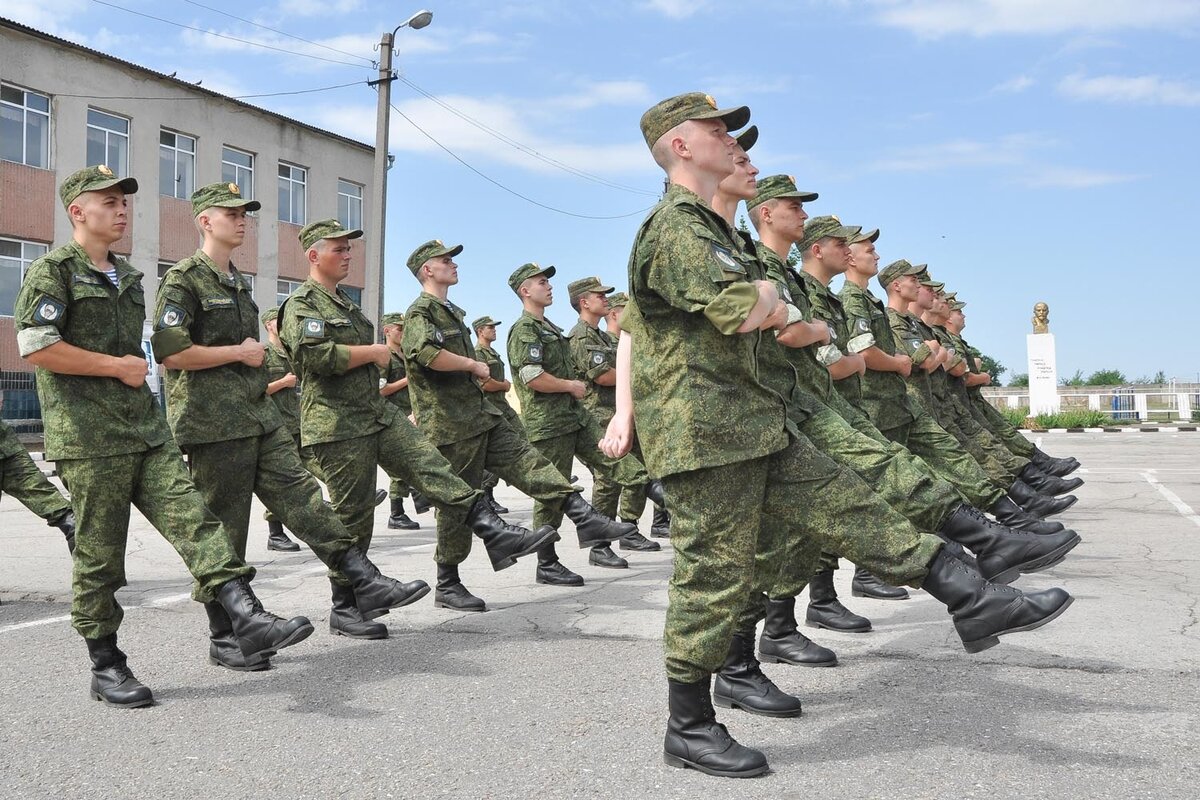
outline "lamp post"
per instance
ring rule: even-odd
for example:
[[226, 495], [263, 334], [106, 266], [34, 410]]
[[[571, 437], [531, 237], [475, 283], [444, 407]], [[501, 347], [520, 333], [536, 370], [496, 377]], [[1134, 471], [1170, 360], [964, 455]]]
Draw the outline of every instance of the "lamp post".
[[379, 335], [378, 323], [384, 313], [384, 287], [387, 179], [389, 166], [389, 141], [391, 84], [396, 78], [392, 68], [394, 39], [399, 30], [406, 27], [416, 30], [429, 26], [433, 16], [431, 11], [421, 9], [391, 31], [383, 34], [380, 45], [379, 77], [369, 84], [377, 87], [378, 95], [376, 143], [374, 169], [376, 178], [371, 224], [377, 236], [374, 257], [378, 266], [376, 326]]

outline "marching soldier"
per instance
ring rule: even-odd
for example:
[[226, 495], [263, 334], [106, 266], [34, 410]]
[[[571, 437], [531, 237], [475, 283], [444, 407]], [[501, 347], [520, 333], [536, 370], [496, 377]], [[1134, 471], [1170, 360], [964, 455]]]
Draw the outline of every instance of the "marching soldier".
[[[385, 314], [380, 320], [385, 341], [390, 351], [390, 359], [380, 394], [398, 407], [404, 416], [410, 416], [414, 413], [409, 395], [407, 370], [403, 354], [402, 345], [404, 333], [404, 314], [397, 312]], [[391, 476], [389, 491], [391, 503], [388, 529], [414, 530], [420, 527], [419, 523], [409, 518], [404, 509], [403, 499], [412, 491], [401, 479]]]

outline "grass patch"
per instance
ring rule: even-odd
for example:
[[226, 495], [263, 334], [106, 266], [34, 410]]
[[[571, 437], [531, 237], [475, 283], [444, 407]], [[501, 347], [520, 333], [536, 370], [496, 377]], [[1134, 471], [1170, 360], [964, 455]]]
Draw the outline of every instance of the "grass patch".
[[1036, 417], [1037, 424], [1043, 428], [1075, 428], [1100, 427], [1111, 425], [1113, 421], [1109, 415], [1095, 410], [1068, 410], [1053, 414], [1043, 414]]

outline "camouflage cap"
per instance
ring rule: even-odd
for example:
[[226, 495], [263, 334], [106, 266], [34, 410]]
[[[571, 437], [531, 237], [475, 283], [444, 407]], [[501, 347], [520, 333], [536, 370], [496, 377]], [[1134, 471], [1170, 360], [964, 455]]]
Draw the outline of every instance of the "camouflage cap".
[[598, 277], [592, 276], [574, 281], [568, 284], [568, 292], [570, 300], [573, 301], [585, 293], [596, 292], [608, 294], [616, 290], [612, 287], [603, 285], [600, 281]]
[[79, 170], [68, 176], [59, 186], [59, 195], [65, 209], [82, 193], [103, 190], [116, 187], [126, 194], [135, 194], [138, 190], [138, 181], [133, 177], [118, 178], [107, 165], [98, 165]]
[[922, 269], [913, 265], [908, 261], [904, 259], [899, 259], [889, 264], [878, 273], [877, 279], [881, 287], [886, 291], [892, 282], [902, 277], [912, 275], [916, 275], [922, 271]]
[[447, 246], [438, 238], [424, 243], [415, 249], [405, 262], [414, 276], [426, 262], [430, 259], [448, 255], [453, 258], [463, 251], [463, 245]]
[[942, 299], [949, 303], [955, 301], [957, 296], [955, 292], [942, 292]]
[[477, 331], [481, 328], [487, 326], [497, 326], [504, 323], [493, 320], [490, 316], [484, 315], [474, 320], [471, 324], [471, 328], [473, 331]]
[[835, 215], [826, 215], [812, 218], [806, 221], [804, 228], [804, 236], [798, 247], [803, 252], [822, 239], [827, 238], [843, 239], [847, 241], [861, 231], [860, 226], [845, 226]]
[[324, 239], [333, 239], [340, 238], [355, 239], [363, 236], [363, 231], [359, 229], [345, 229], [337, 219], [324, 219], [309, 224], [302, 228], [298, 237], [303, 249], [307, 252], [317, 242]]
[[628, 295], [624, 292], [616, 292], [609, 296], [608, 299], [610, 309], [624, 307], [630, 302]]
[[950, 305], [951, 310], [957, 311], [961, 311], [965, 306], [967, 302], [961, 301], [954, 300], [956, 301], [951, 302]]
[[260, 320], [263, 325], [273, 320], [277, 319], [279, 312], [279, 306], [273, 306], [262, 311], [260, 315]]
[[247, 211], [256, 211], [262, 208], [259, 201], [242, 197], [240, 189], [236, 183], [228, 183], [215, 183], [197, 189], [191, 196], [192, 209], [194, 217], [211, 207], [234, 208], [243, 208]]
[[643, 114], [640, 121], [640, 127], [647, 145], [651, 148], [666, 133], [683, 122], [693, 120], [721, 119], [730, 131], [739, 129], [746, 125], [750, 117], [750, 109], [745, 106], [723, 109], [718, 108], [716, 101], [709, 95], [697, 92], [691, 92], [660, 101]]
[[752, 148], [759, 138], [759, 130], [756, 125], [752, 125], [740, 134], [735, 137], [736, 142], [742, 150], [747, 152]]
[[857, 234], [851, 237], [848, 241], [849, 244], [868, 242], [874, 243], [880, 238], [880, 229], [873, 229], [871, 230], [862, 230]]
[[510, 287], [515, 293], [519, 293], [519, 289], [525, 280], [535, 276], [545, 274], [548, 278], [553, 277], [556, 271], [555, 266], [541, 267], [535, 262], [529, 262], [516, 269], [508, 278], [508, 283]]
[[799, 191], [796, 187], [794, 176], [788, 175], [774, 175], [758, 179], [756, 194], [754, 198], [746, 203], [748, 211], [769, 200], [781, 198], [795, 198], [803, 202], [810, 202], [816, 200], [819, 195], [814, 192]]
[[404, 314], [400, 312], [390, 312], [381, 316], [380, 321], [381, 328], [390, 325], [402, 325], [404, 322]]

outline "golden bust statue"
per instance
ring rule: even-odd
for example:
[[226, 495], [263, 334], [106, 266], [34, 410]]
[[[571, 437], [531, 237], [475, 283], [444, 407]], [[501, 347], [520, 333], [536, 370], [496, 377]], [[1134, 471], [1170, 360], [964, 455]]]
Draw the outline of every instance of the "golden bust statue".
[[1044, 302], [1039, 302], [1034, 305], [1032, 319], [1033, 333], [1038, 334], [1044, 334], [1049, 333], [1049, 306]]

